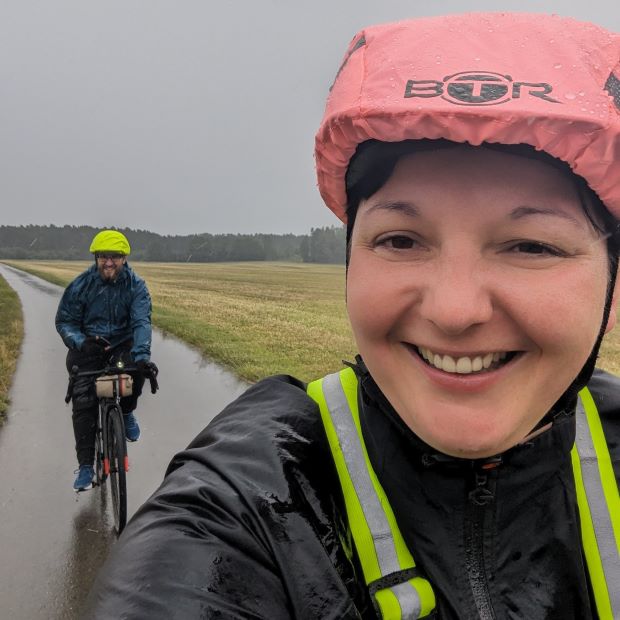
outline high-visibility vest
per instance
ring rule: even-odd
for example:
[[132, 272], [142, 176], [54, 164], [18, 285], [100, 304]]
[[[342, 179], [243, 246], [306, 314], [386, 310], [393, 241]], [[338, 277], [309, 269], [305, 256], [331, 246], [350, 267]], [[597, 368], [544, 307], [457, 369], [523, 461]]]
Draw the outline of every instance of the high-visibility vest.
[[[306, 392], [319, 404], [322, 419], [343, 492], [348, 521], [367, 586], [377, 613], [383, 620], [412, 620], [428, 616], [435, 608], [435, 596], [430, 582], [419, 573], [412, 555], [405, 543], [386, 495], [371, 465], [361, 431], [357, 395], [358, 381], [353, 369], [347, 368], [309, 384]], [[582, 541], [598, 614], [601, 620], [620, 619], [620, 499], [611, 461], [598, 413], [590, 392], [585, 387], [580, 393], [576, 416], [577, 420], [576, 443], [571, 453], [581, 525]]]

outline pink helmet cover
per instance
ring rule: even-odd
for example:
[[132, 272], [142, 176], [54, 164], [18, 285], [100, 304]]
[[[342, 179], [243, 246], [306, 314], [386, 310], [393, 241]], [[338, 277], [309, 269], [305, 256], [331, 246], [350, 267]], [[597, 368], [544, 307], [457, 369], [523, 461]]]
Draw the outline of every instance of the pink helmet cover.
[[576, 174], [582, 175], [614, 215], [620, 218], [620, 35], [592, 24], [552, 15], [517, 13], [473, 13], [403, 21], [366, 28], [353, 38], [331, 90], [322, 122], [316, 137], [315, 155], [319, 190], [326, 204], [341, 220], [346, 221], [345, 173], [358, 144], [370, 139], [393, 142], [409, 139], [440, 138], [476, 145], [486, 142], [506, 144], [525, 143], [567, 162]]

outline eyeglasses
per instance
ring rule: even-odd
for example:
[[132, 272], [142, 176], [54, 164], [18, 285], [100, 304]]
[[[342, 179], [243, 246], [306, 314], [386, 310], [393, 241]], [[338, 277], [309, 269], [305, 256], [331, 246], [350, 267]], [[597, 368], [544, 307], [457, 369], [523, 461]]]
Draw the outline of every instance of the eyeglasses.
[[96, 254], [96, 256], [97, 261], [106, 262], [107, 260], [111, 260], [116, 263], [116, 262], [120, 262], [124, 257], [125, 256], [121, 254], [100, 253]]

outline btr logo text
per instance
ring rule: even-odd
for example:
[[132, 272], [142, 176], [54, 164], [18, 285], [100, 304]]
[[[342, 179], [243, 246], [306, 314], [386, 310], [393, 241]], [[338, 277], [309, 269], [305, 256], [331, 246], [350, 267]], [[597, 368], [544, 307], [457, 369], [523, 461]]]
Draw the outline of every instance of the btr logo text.
[[553, 91], [551, 84], [540, 82], [513, 81], [510, 76], [493, 72], [481, 71], [466, 71], [444, 77], [442, 81], [432, 80], [407, 80], [404, 98], [420, 97], [424, 98], [439, 97], [454, 104], [467, 106], [496, 105], [525, 96], [532, 96], [551, 103], [562, 103], [548, 95]]

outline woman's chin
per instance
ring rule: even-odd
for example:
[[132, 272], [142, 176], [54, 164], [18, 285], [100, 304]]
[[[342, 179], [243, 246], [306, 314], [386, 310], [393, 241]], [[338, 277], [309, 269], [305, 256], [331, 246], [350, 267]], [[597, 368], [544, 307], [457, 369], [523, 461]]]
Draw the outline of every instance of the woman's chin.
[[434, 433], [422, 438], [428, 444], [442, 453], [458, 458], [473, 459], [481, 459], [497, 455], [509, 449], [518, 443], [518, 437], [505, 432], [494, 432], [478, 433], [470, 429], [464, 432], [453, 432], [449, 434], [438, 435]]

